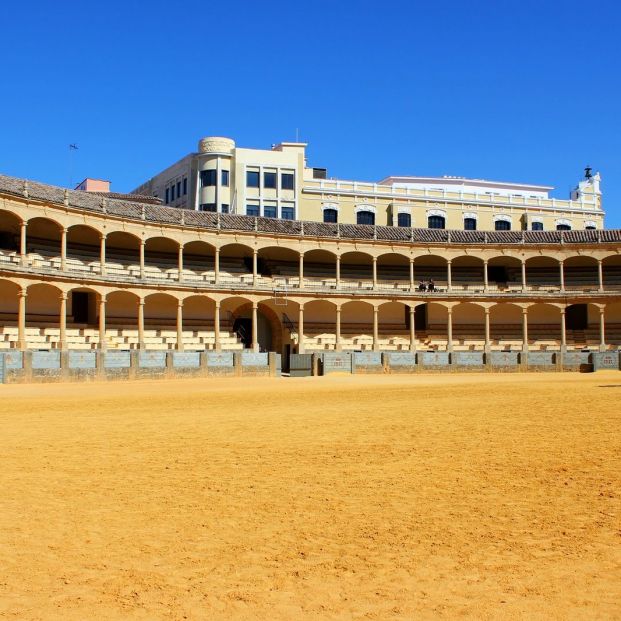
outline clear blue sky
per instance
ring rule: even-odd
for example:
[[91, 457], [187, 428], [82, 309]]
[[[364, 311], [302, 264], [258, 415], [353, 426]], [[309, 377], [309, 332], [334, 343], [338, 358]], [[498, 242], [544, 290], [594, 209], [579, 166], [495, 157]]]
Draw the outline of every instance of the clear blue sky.
[[87, 176], [111, 179], [115, 191], [127, 191], [193, 149], [201, 135], [227, 135], [241, 146], [267, 148], [273, 143], [295, 138], [296, 127], [308, 147], [310, 165], [327, 167], [331, 176], [374, 181], [390, 174], [440, 175], [445, 174], [555, 185], [557, 197], [566, 198], [588, 163], [602, 173], [607, 226], [621, 228], [621, 4], [616, 1], [547, 1], [327, 2], [152, 1], [58, 2], [35, 0], [28, 3], [6, 2], [0, 45], [4, 91], [1, 99], [0, 172], [67, 186], [70, 180], [68, 143], [78, 143], [71, 174], [74, 183]]

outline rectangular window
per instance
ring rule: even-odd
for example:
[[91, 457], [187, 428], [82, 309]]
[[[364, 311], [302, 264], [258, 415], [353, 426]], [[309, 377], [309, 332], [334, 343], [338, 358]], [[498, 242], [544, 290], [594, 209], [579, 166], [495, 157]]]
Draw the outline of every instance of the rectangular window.
[[171, 189], [171, 202], [174, 202], [175, 198], [175, 188], [174, 184], [173, 184], [170, 189]]
[[229, 205], [227, 204], [222, 204], [221, 207], [221, 213], [226, 214], [230, 213], [229, 212]]
[[225, 187], [229, 187], [229, 171], [227, 170], [222, 170], [221, 173], [221, 185]]
[[249, 204], [247, 205], [246, 206], [246, 215], [251, 216], [259, 216], [259, 205], [253, 204]]
[[281, 178], [281, 189], [286, 190], [294, 190], [294, 173], [282, 173]]
[[200, 205], [199, 210], [201, 211], [212, 212], [216, 212], [216, 203], [205, 203]]
[[276, 189], [277, 185], [276, 186], [277, 180], [277, 174], [274, 172], [264, 172], [264, 188]]
[[187, 195], [187, 178], [184, 178], [183, 181], [183, 194], [184, 196]]
[[247, 179], [247, 187], [256, 188], [260, 187], [259, 186], [259, 172], [257, 171], [247, 171], [246, 175]]
[[181, 195], [181, 181], [180, 181], [176, 184], [177, 195], [178, 199]]
[[165, 193], [165, 204], [168, 204], [169, 202], [169, 188], [166, 188]]
[[209, 187], [216, 186], [217, 182], [217, 172], [214, 168], [213, 170], [205, 170], [200, 172], [201, 187]]
[[272, 218], [276, 218], [277, 216], [277, 207], [275, 206], [264, 206], [264, 217]]
[[293, 207], [282, 207], [281, 212], [282, 216], [281, 214], [282, 219], [290, 220], [294, 220], [295, 218], [295, 211]]

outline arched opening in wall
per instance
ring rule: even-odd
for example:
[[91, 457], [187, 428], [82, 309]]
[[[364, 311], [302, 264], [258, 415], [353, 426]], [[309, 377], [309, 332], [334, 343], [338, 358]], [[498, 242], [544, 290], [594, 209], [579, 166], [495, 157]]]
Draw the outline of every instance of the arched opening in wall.
[[261, 276], [274, 278], [275, 284], [293, 284], [297, 285], [299, 282], [299, 253], [293, 250], [282, 247], [268, 247], [259, 249], [257, 259], [257, 273]]
[[61, 290], [55, 286], [44, 284], [33, 284], [28, 287], [27, 291], [28, 295], [26, 301], [26, 325], [27, 331], [26, 338], [29, 349], [53, 349], [60, 348], [60, 326]]
[[414, 267], [415, 271], [415, 279], [418, 283], [422, 282], [428, 285], [429, 281], [433, 281], [434, 286], [436, 289], [440, 288], [445, 289], [447, 285], [448, 270], [447, 269], [447, 260], [439, 256], [430, 254], [421, 256], [416, 258]]
[[[204, 295], [194, 295], [184, 299], [182, 311], [184, 348], [189, 349], [198, 350], [215, 349], [215, 330], [214, 326], [215, 310], [215, 301]], [[221, 346], [224, 350], [229, 344], [228, 334], [226, 330], [221, 330], [220, 337]]]
[[98, 304], [100, 296], [96, 291], [86, 287], [77, 287], [69, 291], [67, 295], [67, 326], [74, 325], [86, 328], [91, 326], [96, 328], [98, 317]]
[[0, 279], [0, 350], [17, 346], [18, 338], [17, 330], [19, 301], [18, 297], [21, 290], [21, 287], [15, 283], [4, 279]]
[[139, 238], [131, 234], [119, 231], [108, 234], [106, 240], [106, 270], [111, 275], [127, 276], [130, 275], [138, 277], [140, 273], [140, 261], [139, 254], [140, 242]]
[[68, 228], [67, 235], [67, 264], [69, 269], [82, 270], [99, 270], [101, 244], [99, 231], [86, 225], [75, 225]]
[[483, 350], [485, 345], [485, 309], [478, 304], [464, 302], [456, 305], [452, 308], [453, 340], [453, 346], [455, 350]]
[[22, 220], [10, 211], [0, 210], [0, 255], [14, 255], [20, 253], [20, 241]]
[[350, 286], [353, 288], [364, 287], [371, 288], [373, 275], [371, 256], [361, 252], [354, 251], [350, 252], [346, 252], [341, 255], [341, 265], [340, 269], [341, 283], [342, 287]]
[[[222, 320], [227, 322], [231, 332], [237, 336], [239, 342], [247, 349], [252, 348], [252, 320], [253, 316], [252, 303], [244, 298], [238, 297], [224, 299], [221, 305]], [[260, 351], [273, 351], [280, 352], [282, 348], [282, 325], [280, 319], [270, 307], [264, 303], [259, 303], [257, 310], [257, 340]]]
[[600, 313], [598, 305], [590, 303], [584, 304], [581, 303], [569, 305], [565, 308], [567, 339], [568, 345], [573, 345], [575, 349], [592, 348], [596, 348], [599, 344]]
[[304, 276], [313, 282], [324, 285], [331, 286], [335, 286], [336, 280], [336, 255], [329, 251], [317, 249], [305, 252], [304, 259]]
[[139, 297], [131, 292], [125, 291], [115, 291], [106, 295], [106, 341], [109, 349], [120, 349], [124, 350], [137, 349], [139, 344], [138, 325], [138, 317]]
[[323, 300], [313, 300], [305, 303], [304, 308], [304, 328], [305, 348], [307, 353], [312, 351], [333, 350], [336, 348], [336, 306], [331, 302]]
[[621, 289], [621, 255], [613, 255], [603, 259], [602, 263], [602, 267], [604, 288], [608, 290], [617, 290]]
[[530, 349], [553, 350], [558, 350], [561, 345], [561, 314], [559, 308], [550, 304], [538, 303], [528, 307], [528, 332], [529, 342], [531, 345]]
[[590, 291], [597, 290], [599, 285], [598, 270], [597, 260], [589, 256], [573, 256], [564, 260], [564, 269], [565, 287], [570, 290], [585, 291]]
[[541, 290], [558, 291], [560, 288], [560, 268], [558, 260], [550, 257], [541, 256], [531, 258], [526, 261], [526, 281], [529, 288], [535, 290]]
[[145, 247], [145, 277], [157, 279], [176, 279], [178, 275], [178, 263], [179, 243], [169, 238], [161, 237], [156, 237], [146, 240]]
[[409, 328], [409, 307], [400, 302], [387, 302], [380, 305], [378, 311], [378, 326], [379, 348], [382, 350], [409, 350], [410, 345]]
[[47, 218], [36, 217], [28, 221], [27, 230], [27, 251], [30, 255], [30, 261], [33, 267], [49, 267], [53, 265], [58, 268], [61, 252], [61, 226], [56, 222]]
[[243, 244], [227, 244], [220, 249], [220, 278], [221, 282], [238, 282], [240, 280], [248, 282], [253, 272], [253, 249]]
[[283, 300], [283, 298], [270, 298], [259, 303], [258, 311], [264, 314], [270, 325], [272, 335], [271, 346], [271, 351], [279, 352], [282, 356], [282, 367], [284, 371], [289, 371], [289, 357], [291, 353], [295, 353], [298, 349], [300, 339], [299, 328], [299, 304], [291, 300]]
[[189, 280], [207, 280], [213, 282], [215, 278], [215, 247], [203, 241], [193, 241], [185, 244], [183, 250], [183, 267], [184, 279]]
[[436, 351], [446, 351], [448, 342], [448, 310], [445, 305], [431, 302], [426, 305], [427, 309], [427, 326], [426, 333], [421, 340], [424, 349]]
[[445, 229], [446, 223], [445, 217], [440, 215], [429, 215], [427, 220], [428, 228], [431, 229]]
[[369, 303], [358, 301], [353, 301], [342, 304], [341, 311], [341, 335], [342, 349], [361, 351], [372, 350], [373, 342], [373, 306]]
[[384, 283], [391, 283], [393, 287], [398, 287], [400, 283], [402, 288], [409, 288], [409, 257], [395, 253], [387, 253], [377, 257], [377, 272], [378, 280]]
[[145, 297], [144, 302], [145, 345], [147, 349], [174, 349], [177, 345], [177, 320], [178, 300], [171, 295], [163, 293], [155, 293]]
[[521, 260], [515, 257], [505, 256], [495, 256], [488, 260], [488, 288], [491, 290], [514, 290], [521, 289], [522, 283]]
[[612, 348], [621, 346], [621, 302], [614, 302], [606, 304], [604, 318], [605, 316], [605, 340], [609, 347]]
[[372, 211], [362, 210], [357, 212], [356, 217], [356, 223], [359, 225], [375, 225], [375, 213]]
[[514, 304], [508, 303], [501, 303], [493, 305], [490, 309], [490, 333], [491, 349], [508, 351], [513, 350], [521, 350], [523, 343], [523, 313], [522, 308]]
[[482, 291], [484, 287], [484, 275], [483, 260], [477, 257], [464, 255], [457, 257], [452, 260], [452, 288], [460, 290], [471, 290]]

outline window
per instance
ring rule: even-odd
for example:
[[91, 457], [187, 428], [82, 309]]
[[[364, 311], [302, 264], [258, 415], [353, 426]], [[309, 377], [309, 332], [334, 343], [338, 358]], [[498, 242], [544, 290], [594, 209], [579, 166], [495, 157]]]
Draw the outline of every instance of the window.
[[511, 230], [511, 223], [507, 221], [503, 220], [497, 220], [495, 223], [495, 230], [498, 231], [507, 231]]
[[264, 208], [264, 217], [272, 218], [276, 218], [277, 216], [277, 207], [275, 206], [271, 206], [265, 205]]
[[221, 173], [221, 185], [225, 187], [229, 187], [229, 171], [227, 170], [222, 170]]
[[476, 218], [464, 218], [464, 230], [475, 231], [477, 230], [477, 222]]
[[399, 228], [400, 227], [410, 227], [411, 225], [411, 215], [408, 213], [399, 213], [397, 219]]
[[224, 204], [224, 202], [221, 206], [221, 213], [226, 214], [230, 213], [229, 212], [229, 204]]
[[282, 173], [281, 178], [281, 189], [286, 190], [294, 190], [294, 173]]
[[165, 203], [168, 204], [169, 202], [169, 188], [166, 188], [165, 193]]
[[180, 181], [176, 184], [177, 195], [178, 199], [181, 195], [181, 181]]
[[430, 215], [428, 218], [428, 228], [433, 229], [445, 229], [445, 219], [443, 216], [435, 215]]
[[214, 168], [214, 170], [205, 170], [200, 172], [201, 187], [207, 187], [216, 186], [217, 178], [217, 172]]
[[259, 205], [257, 204], [248, 204], [250, 205], [246, 205], [246, 215], [251, 216], [259, 216]]
[[246, 183], [247, 187], [259, 188], [259, 171], [247, 171], [246, 176]]
[[532, 221], [531, 230], [536, 231], [543, 231], [543, 223], [541, 222], [533, 222]]
[[293, 207], [282, 207], [281, 210], [281, 215], [282, 219], [290, 220], [294, 220], [295, 218], [295, 211]]
[[212, 212], [216, 212], [216, 203], [204, 203], [200, 205], [200, 211]]
[[585, 225], [585, 230], [596, 230], [596, 226], [591, 225], [587, 225], [586, 227]]
[[559, 231], [566, 231], [571, 230], [571, 226], [567, 224], [557, 224], [556, 226], [556, 230]]
[[173, 184], [170, 189], [171, 189], [171, 202], [174, 202], [175, 198], [175, 188], [174, 184]]
[[323, 222], [326, 223], [337, 223], [338, 221], [338, 213], [336, 209], [324, 209], [323, 214]]
[[183, 181], [183, 194], [184, 196], [187, 195], [187, 178], [184, 178]]
[[274, 172], [264, 172], [264, 188], [275, 189], [277, 186], [277, 174]]
[[357, 214], [357, 224], [362, 225], [371, 225], [375, 224], [375, 213], [368, 211], [359, 211]]

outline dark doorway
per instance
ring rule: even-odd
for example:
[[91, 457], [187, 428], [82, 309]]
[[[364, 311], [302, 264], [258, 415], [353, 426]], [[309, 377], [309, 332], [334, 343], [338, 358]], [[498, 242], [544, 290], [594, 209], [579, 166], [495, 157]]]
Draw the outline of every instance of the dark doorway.
[[427, 318], [427, 304], [415, 306], [415, 331], [423, 331], [427, 330], [428, 325]]
[[290, 365], [291, 345], [287, 343], [284, 347], [284, 355], [282, 361], [282, 371], [285, 372], [290, 372]]
[[74, 323], [88, 323], [89, 317], [89, 292], [72, 292], [72, 312]]
[[242, 341], [244, 348], [248, 348], [252, 347], [252, 318], [236, 318], [233, 326], [233, 330], [238, 336], [241, 341]]
[[570, 330], [585, 330], [588, 326], [588, 308], [586, 304], [574, 304], [576, 305], [571, 305], [566, 308], [566, 328]]
[[505, 267], [501, 266], [488, 266], [488, 281], [496, 283], [506, 283], [508, 279], [507, 275], [507, 271]]

